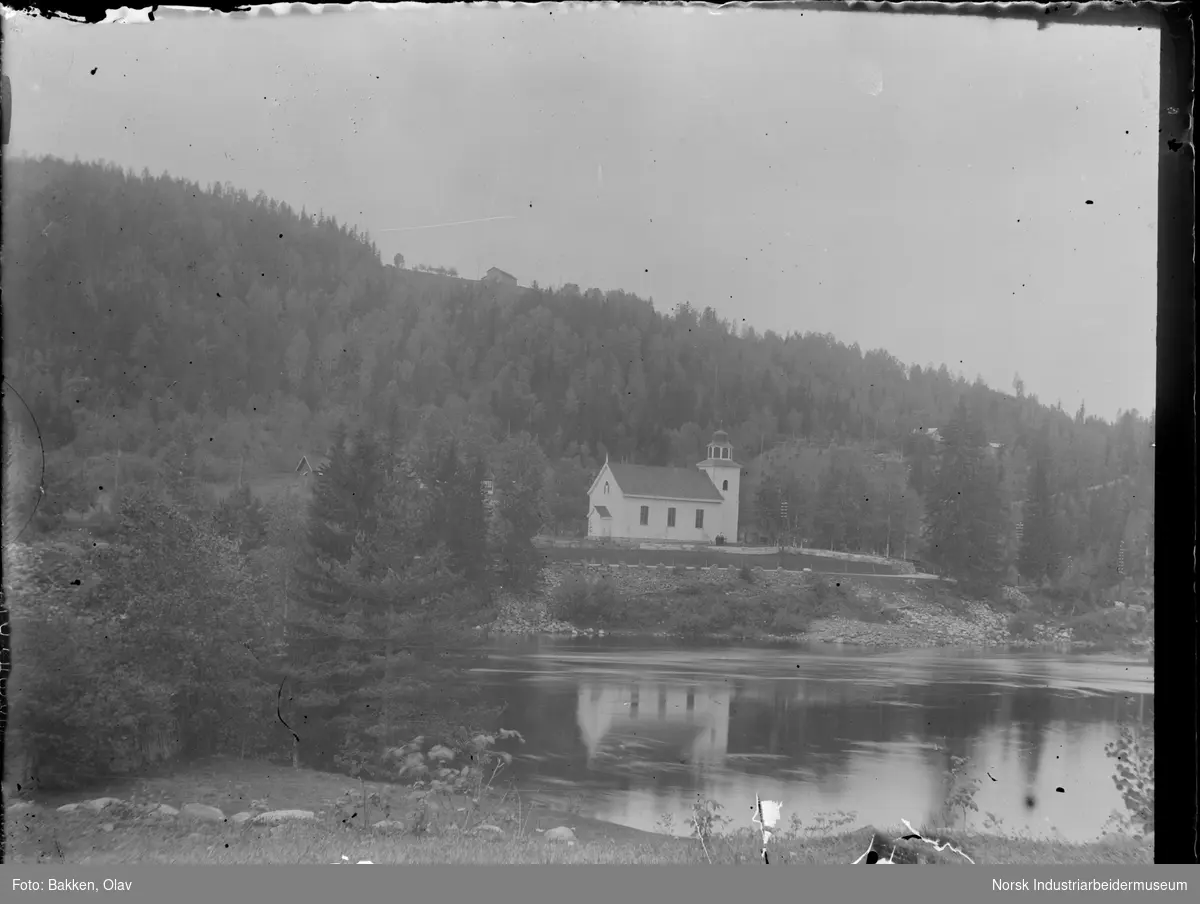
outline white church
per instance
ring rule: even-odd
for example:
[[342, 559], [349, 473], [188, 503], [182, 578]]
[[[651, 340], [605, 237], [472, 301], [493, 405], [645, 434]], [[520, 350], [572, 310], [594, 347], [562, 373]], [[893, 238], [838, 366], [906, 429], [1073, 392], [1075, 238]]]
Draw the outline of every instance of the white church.
[[737, 543], [741, 465], [733, 459], [733, 450], [726, 433], [718, 429], [708, 446], [707, 458], [696, 465], [696, 469], [604, 463], [589, 491], [588, 537], [617, 538], [713, 543], [719, 535], [728, 543]]

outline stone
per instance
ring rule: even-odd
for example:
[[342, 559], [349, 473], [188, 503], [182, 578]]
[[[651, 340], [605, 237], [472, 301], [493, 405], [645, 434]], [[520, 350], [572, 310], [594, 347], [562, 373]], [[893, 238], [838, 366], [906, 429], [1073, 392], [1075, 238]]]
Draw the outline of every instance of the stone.
[[402, 821], [386, 819], [374, 823], [372, 829], [379, 832], [404, 831], [408, 828]]
[[101, 830], [106, 833], [111, 833], [115, 828], [115, 824], [111, 822], [107, 822], [100, 826]]
[[111, 797], [103, 797], [83, 802], [85, 808], [97, 813], [114, 804], [121, 803], [119, 799]]
[[70, 803], [58, 807], [56, 811], [62, 813], [68, 813], [76, 811], [80, 805], [79, 803]]
[[230, 821], [235, 824], [240, 825], [253, 818], [253, 814], [246, 811], [237, 813], [230, 817]]
[[265, 812], [253, 818], [255, 823], [271, 825], [290, 820], [312, 820], [317, 817], [314, 811], [294, 809], [278, 810]]
[[225, 816], [220, 809], [208, 805], [196, 803], [186, 803], [182, 809], [183, 815], [204, 821], [221, 822], [225, 821]]
[[501, 827], [490, 824], [481, 824], [476, 827], [475, 831], [496, 836], [502, 835], [504, 831]]
[[180, 812], [178, 809], [166, 804], [159, 804], [152, 812], [158, 815], [165, 816], [178, 816]]
[[564, 826], [560, 826], [551, 829], [546, 832], [544, 836], [545, 841], [553, 843], [561, 843], [574, 844], [576, 840], [576, 836], [571, 828]]
[[34, 804], [29, 801], [18, 800], [7, 805], [7, 809], [9, 813], [19, 813], [34, 809]]

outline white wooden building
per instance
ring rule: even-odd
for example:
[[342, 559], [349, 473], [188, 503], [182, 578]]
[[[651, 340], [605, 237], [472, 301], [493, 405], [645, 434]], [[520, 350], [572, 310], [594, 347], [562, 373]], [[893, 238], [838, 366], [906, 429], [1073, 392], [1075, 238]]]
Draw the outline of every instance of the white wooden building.
[[617, 538], [713, 543], [719, 535], [732, 544], [738, 537], [739, 495], [742, 466], [733, 459], [732, 448], [725, 431], [717, 431], [708, 446], [707, 459], [696, 464], [696, 469], [619, 464], [606, 461], [589, 490], [588, 537]]

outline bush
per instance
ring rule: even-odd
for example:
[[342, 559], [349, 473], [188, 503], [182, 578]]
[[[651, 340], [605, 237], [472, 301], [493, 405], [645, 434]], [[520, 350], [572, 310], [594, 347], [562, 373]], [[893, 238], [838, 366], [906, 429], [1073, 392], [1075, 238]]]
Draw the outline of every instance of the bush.
[[627, 601], [611, 579], [606, 576], [595, 579], [576, 574], [567, 577], [556, 590], [548, 606], [549, 614], [555, 619], [583, 626], [610, 626], [620, 624], [626, 616]]
[[208, 525], [192, 522], [171, 505], [146, 493], [125, 500], [111, 546], [57, 544], [38, 561], [28, 559], [29, 575], [5, 576], [11, 596], [17, 666], [13, 675], [13, 725], [19, 741], [12, 751], [42, 787], [79, 787], [120, 769], [122, 764], [137, 767], [142, 742], [176, 733], [183, 754], [203, 754], [258, 745], [270, 736], [272, 684], [265, 678], [270, 652], [262, 638], [268, 635], [268, 616], [257, 607], [258, 589], [233, 544], [215, 535]]
[[1108, 609], [1087, 613], [1070, 619], [1067, 623], [1075, 639], [1105, 645], [1114, 645], [1128, 639], [1139, 631], [1139, 624], [1144, 626], [1144, 618], [1141, 614], [1122, 609]]
[[807, 633], [812, 621], [807, 615], [793, 611], [782, 610], [775, 613], [772, 619], [770, 633], [778, 635], [787, 635]]
[[895, 607], [885, 605], [877, 608], [869, 608], [866, 612], [862, 614], [862, 620], [873, 623], [888, 624], [895, 624], [899, 623], [901, 619], [899, 610]]
[[697, 612], [684, 612], [673, 615], [668, 624], [668, 630], [684, 638], [692, 639], [713, 633], [717, 630], [705, 613]]
[[1105, 750], [1107, 756], [1115, 761], [1113, 782], [1121, 793], [1133, 826], [1139, 826], [1146, 834], [1155, 830], [1154, 804], [1155, 800], [1154, 739], [1152, 725], [1148, 731], [1137, 733], [1129, 725], [1121, 725], [1118, 740], [1107, 744]]
[[752, 584], [756, 582], [756, 579], [752, 569], [750, 568], [749, 564], [743, 564], [739, 571], [739, 578], [744, 582]]
[[1008, 619], [1007, 627], [1010, 637], [1029, 640], [1034, 638], [1038, 620], [1032, 612], [1018, 612]]
[[817, 579], [809, 592], [807, 601], [811, 610], [811, 616], [815, 618], [829, 618], [839, 614], [848, 596], [845, 590], [839, 586], [831, 586], [823, 579]]

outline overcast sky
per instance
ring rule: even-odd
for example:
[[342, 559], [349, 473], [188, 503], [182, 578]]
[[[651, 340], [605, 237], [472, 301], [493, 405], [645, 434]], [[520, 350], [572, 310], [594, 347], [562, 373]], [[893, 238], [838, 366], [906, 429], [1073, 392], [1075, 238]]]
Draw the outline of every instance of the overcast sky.
[[1032, 23], [864, 14], [609, 8], [475, 10], [445, 6], [235, 21], [216, 17], [97, 27], [16, 16], [6, 23], [5, 72], [12, 78], [15, 109], [10, 148], [17, 152], [107, 160], [202, 182], [225, 181], [352, 222], [371, 233], [387, 262], [399, 250], [409, 262], [455, 267], [466, 277], [498, 265], [528, 283], [628, 290], [653, 299], [661, 311], [685, 300], [761, 330], [830, 332], [846, 343], [885, 348], [906, 363], [942, 364], [1008, 392], [1016, 371], [1042, 400], [1113, 417], [1119, 408], [1152, 409], [1155, 385], [1158, 33], [1125, 28], [1054, 27], [1039, 32]]

